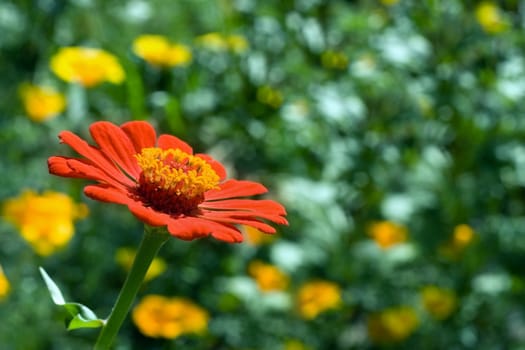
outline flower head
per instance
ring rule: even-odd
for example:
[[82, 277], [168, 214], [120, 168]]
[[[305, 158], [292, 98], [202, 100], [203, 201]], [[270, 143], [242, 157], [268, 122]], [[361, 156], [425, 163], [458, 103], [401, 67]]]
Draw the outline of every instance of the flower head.
[[27, 114], [30, 119], [37, 122], [41, 122], [52, 118], [61, 113], [64, 109], [66, 104], [64, 96], [60, 93], [49, 87], [39, 86], [28, 84], [24, 84], [19, 91]]
[[452, 290], [438, 287], [436, 286], [430, 285], [424, 287], [421, 291], [421, 297], [423, 305], [426, 311], [433, 317], [438, 320], [443, 320], [447, 318], [454, 310], [456, 308], [457, 300], [455, 293]]
[[[127, 270], [131, 268], [133, 262], [136, 254], [136, 251], [132, 248], [123, 247], [116, 250], [115, 259], [120, 266]], [[166, 269], [166, 262], [162, 259], [156, 256], [151, 263], [148, 269], [144, 278], [144, 282], [153, 279], [163, 273]]]
[[314, 319], [316, 317], [322, 312], [339, 307], [342, 301], [340, 287], [335, 283], [327, 281], [315, 281], [304, 284], [299, 290], [297, 297], [298, 309], [301, 316], [308, 320]]
[[393, 343], [402, 341], [409, 337], [412, 334], [419, 324], [419, 320], [417, 315], [413, 308], [406, 306], [400, 306], [386, 309], [380, 312], [374, 313], [369, 316], [367, 324], [368, 328], [368, 334], [372, 341], [379, 343]]
[[6, 298], [10, 291], [10, 285], [9, 281], [5, 275], [3, 270], [1, 266], [0, 267], [0, 301], [4, 300]]
[[250, 263], [248, 267], [248, 271], [250, 275], [254, 278], [260, 290], [264, 292], [285, 290], [287, 288], [289, 280], [287, 275], [284, 274], [280, 269], [273, 265], [267, 264], [261, 261], [256, 260]]
[[507, 30], [508, 24], [497, 5], [492, 2], [488, 1], [484, 1], [479, 4], [476, 9], [475, 14], [477, 20], [485, 32], [492, 34], [496, 34]]
[[382, 221], [371, 224], [369, 228], [368, 233], [377, 244], [383, 249], [387, 249], [391, 247], [396, 244], [403, 242], [407, 239], [407, 231], [405, 227], [396, 223], [389, 221]]
[[46, 256], [65, 246], [69, 242], [73, 235], [74, 231], [74, 220], [86, 217], [88, 210], [84, 204], [77, 204], [68, 196], [64, 194], [50, 191], [39, 195], [29, 190], [22, 193], [20, 197], [9, 199], [4, 203], [3, 210], [3, 215], [5, 219], [15, 225], [19, 230], [22, 236], [33, 248], [39, 255]]
[[134, 53], [152, 65], [168, 67], [185, 65], [192, 61], [192, 54], [190, 50], [187, 46], [179, 44], [170, 43], [168, 39], [159, 35], [141, 35], [134, 40], [133, 45], [133, 49]]
[[209, 317], [208, 313], [203, 309], [190, 301], [183, 298], [170, 298], [158, 295], [148, 295], [142, 299], [138, 305], [132, 310], [132, 317], [133, 321], [143, 335], [156, 338], [161, 337], [169, 339], [174, 339], [184, 334], [195, 333], [200, 333], [206, 330]]
[[256, 200], [239, 198], [265, 193], [267, 189], [262, 185], [252, 181], [226, 180], [226, 173], [222, 164], [205, 154], [194, 154], [190, 146], [176, 137], [164, 134], [157, 137], [155, 130], [149, 123], [142, 121], [132, 121], [124, 124], [120, 127], [108, 122], [97, 122], [92, 124], [90, 128], [91, 135], [98, 146], [92, 146], [74, 134], [68, 131], [60, 132], [59, 139], [80, 154], [84, 158], [74, 158], [55, 156], [48, 158], [49, 173], [65, 177], [89, 179], [98, 183], [84, 187], [84, 193], [90, 198], [101, 201], [126, 205], [133, 215], [148, 225], [156, 227], [165, 227], [175, 237], [186, 240], [191, 240], [209, 235], [227, 242], [242, 242], [242, 234], [234, 224], [248, 225], [267, 233], [274, 233], [275, 229], [265, 221], [281, 224], [287, 224], [285, 208], [273, 200]]
[[50, 65], [52, 70], [58, 77], [67, 82], [76, 83], [80, 84], [86, 87], [92, 87], [106, 81], [115, 84], [121, 83], [125, 79], [125, 74], [123, 69], [115, 56], [101, 49], [84, 47], [63, 47], [52, 57]]

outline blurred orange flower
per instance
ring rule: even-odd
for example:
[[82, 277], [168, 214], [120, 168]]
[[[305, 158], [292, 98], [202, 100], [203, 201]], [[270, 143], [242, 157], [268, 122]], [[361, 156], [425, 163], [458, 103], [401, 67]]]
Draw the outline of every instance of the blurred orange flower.
[[166, 37], [159, 35], [141, 35], [134, 40], [133, 45], [133, 49], [134, 53], [152, 65], [168, 67], [179, 66], [188, 64], [192, 59], [192, 54], [190, 48], [184, 45], [171, 43]]
[[260, 290], [264, 292], [275, 291], [281, 291], [286, 289], [288, 285], [289, 281], [288, 276], [283, 273], [280, 269], [273, 265], [264, 263], [257, 260], [250, 263], [248, 267], [248, 271], [250, 275], [254, 278]]
[[377, 244], [383, 249], [387, 249], [399, 243], [401, 243], [407, 240], [407, 231], [406, 227], [396, 223], [389, 221], [381, 221], [372, 224], [369, 226], [368, 233]]
[[74, 231], [73, 221], [86, 217], [88, 213], [87, 205], [83, 204], [77, 204], [68, 196], [61, 193], [49, 191], [39, 195], [29, 190], [27, 190], [18, 197], [9, 199], [4, 204], [2, 213], [6, 220], [12, 223], [20, 231], [21, 235], [32, 247], [39, 255], [46, 256], [51, 254], [63, 247], [69, 242], [73, 235]]
[[20, 94], [27, 114], [30, 119], [36, 122], [42, 122], [58, 115], [64, 110], [66, 104], [65, 97], [60, 93], [50, 87], [38, 86], [30, 84], [23, 84], [20, 89]]
[[0, 267], [0, 301], [4, 300], [6, 298], [10, 291], [10, 285], [9, 281], [4, 273], [4, 272], [1, 266]]
[[253, 227], [249, 226], [243, 225], [243, 231], [245, 235], [246, 241], [249, 245], [257, 246], [265, 244], [272, 242], [275, 238], [275, 236], [266, 234], [263, 232]]
[[439, 248], [439, 253], [444, 256], [450, 258], [455, 258], [461, 253], [473, 242], [476, 237], [475, 231], [468, 225], [464, 224], [456, 225], [451, 239]]
[[299, 289], [297, 297], [298, 310], [301, 316], [305, 319], [309, 320], [313, 319], [326, 310], [338, 308], [342, 302], [341, 291], [339, 286], [333, 282], [325, 281], [314, 281], [305, 284]]
[[414, 309], [407, 306], [400, 306], [386, 309], [370, 315], [367, 322], [368, 334], [370, 338], [373, 342], [383, 344], [399, 342], [404, 340], [412, 334], [419, 325], [419, 319]]
[[477, 7], [475, 11], [475, 15], [478, 22], [485, 32], [492, 34], [496, 34], [504, 31], [508, 28], [508, 24], [502, 14], [500, 9], [494, 2], [485, 1], [480, 3]]
[[141, 333], [149, 337], [173, 339], [185, 334], [194, 333], [201, 333], [207, 330], [207, 326], [209, 318], [207, 311], [196, 305], [192, 302], [183, 298], [170, 298], [159, 295], [148, 295], [142, 299], [138, 305], [132, 310], [132, 318], [134, 323]]
[[[125, 269], [128, 270], [130, 269], [134, 260], [136, 253], [136, 249], [132, 248], [123, 247], [116, 250], [115, 259], [117, 263]], [[144, 278], [144, 281], [148, 281], [153, 279], [163, 273], [166, 269], [166, 262], [162, 259], [156, 256], [151, 263], [148, 269]]]
[[115, 56], [101, 49], [84, 47], [63, 47], [52, 57], [50, 65], [52, 70], [58, 77], [67, 82], [80, 84], [86, 87], [92, 87], [103, 82], [108, 82], [116, 84], [120, 83], [125, 79], [125, 74], [123, 69]]
[[423, 305], [426, 311], [434, 318], [439, 320], [443, 320], [450, 316], [451, 313], [455, 310], [457, 303], [457, 299], [455, 294], [453, 290], [438, 287], [436, 286], [430, 285], [424, 287], [421, 292], [421, 296]]

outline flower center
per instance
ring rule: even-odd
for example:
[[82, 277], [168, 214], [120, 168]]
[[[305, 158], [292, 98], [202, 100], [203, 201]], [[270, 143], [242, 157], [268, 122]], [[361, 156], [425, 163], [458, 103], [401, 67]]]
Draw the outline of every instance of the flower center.
[[136, 190], [137, 194], [144, 204], [157, 210], [174, 216], [191, 214], [204, 199], [204, 193], [209, 190], [218, 188], [219, 177], [210, 165], [203, 159], [186, 153], [178, 149], [143, 148], [141, 153], [136, 155], [139, 166], [142, 170]]

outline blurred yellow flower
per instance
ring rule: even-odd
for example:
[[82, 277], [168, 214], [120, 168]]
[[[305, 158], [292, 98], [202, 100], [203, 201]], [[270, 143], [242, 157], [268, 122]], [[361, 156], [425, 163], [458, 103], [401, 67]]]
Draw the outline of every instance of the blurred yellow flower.
[[10, 291], [10, 285], [9, 281], [5, 275], [3, 270], [1, 266], [0, 267], [0, 301], [4, 300], [6, 298]]
[[[134, 260], [137, 251], [133, 248], [124, 247], [117, 249], [115, 257], [116, 262], [125, 269], [128, 270], [130, 269]], [[152, 262], [148, 269], [144, 278], [144, 281], [148, 281], [153, 279], [163, 273], [166, 269], [166, 262], [162, 259], [158, 257], [155, 257]]]
[[474, 230], [469, 226], [465, 224], [459, 224], [461, 225], [457, 225], [454, 229], [453, 238], [453, 244], [458, 247], [464, 247], [470, 244], [474, 238], [475, 234]]
[[157, 66], [169, 67], [187, 65], [192, 59], [192, 54], [190, 48], [184, 45], [172, 43], [165, 37], [160, 35], [141, 35], [134, 40], [133, 45], [133, 50], [135, 54], [151, 64]]
[[289, 283], [289, 279], [287, 275], [283, 273], [280, 269], [273, 265], [264, 263], [264, 262], [257, 260], [250, 263], [248, 267], [248, 271], [250, 275], [254, 278], [260, 290], [264, 292], [275, 291], [281, 291], [286, 289]]
[[132, 310], [132, 317], [133, 321], [141, 333], [149, 337], [157, 338], [160, 337], [170, 339], [176, 338], [183, 334], [194, 333], [201, 333], [206, 330], [209, 318], [208, 312], [190, 301], [183, 298], [170, 298], [159, 295], [148, 295], [142, 299], [138, 305]]
[[498, 6], [492, 2], [486, 1], [480, 3], [477, 7], [475, 11], [475, 15], [477, 20], [484, 31], [488, 33], [495, 34], [505, 31], [508, 27], [508, 23], [503, 16]]
[[274, 108], [278, 108], [282, 105], [283, 101], [283, 97], [281, 93], [277, 90], [267, 85], [265, 85], [258, 88], [257, 93], [257, 97], [258, 101]]
[[200, 36], [196, 38], [196, 42], [204, 47], [212, 50], [216, 50], [220, 51], [227, 50], [229, 46], [228, 42], [225, 37], [221, 34], [216, 32], [211, 32], [213, 33], [208, 33]]
[[369, 226], [368, 233], [377, 244], [383, 249], [387, 249], [399, 243], [401, 243], [407, 240], [407, 229], [403, 226], [399, 224], [389, 221], [381, 221], [373, 223]]
[[226, 37], [226, 41], [230, 50], [236, 53], [241, 53], [247, 50], [249, 45], [248, 42], [244, 36], [238, 35], [230, 35]]
[[203, 47], [212, 50], [221, 51], [225, 51], [229, 50], [237, 53], [241, 53], [247, 50], [249, 46], [248, 42], [244, 36], [239, 35], [235, 34], [229, 35], [224, 35], [220, 33], [215, 32], [211, 32], [200, 36], [196, 38], [196, 42]]
[[349, 62], [348, 58], [344, 53], [336, 51], [331, 50], [324, 52], [321, 56], [321, 62], [324, 67], [331, 69], [336, 69], [343, 70], [347, 68]]
[[371, 340], [376, 343], [393, 343], [403, 341], [411, 335], [419, 325], [419, 319], [414, 309], [407, 306], [400, 306], [386, 309], [370, 315], [367, 322], [368, 334]]
[[58, 77], [67, 82], [80, 84], [86, 87], [92, 87], [106, 81], [115, 84], [121, 83], [125, 79], [125, 74], [123, 69], [115, 56], [101, 49], [84, 47], [63, 47], [52, 57], [50, 65], [52, 70]]
[[453, 290], [438, 287], [436, 286], [430, 285], [424, 287], [421, 291], [421, 297], [423, 305], [425, 309], [430, 315], [436, 319], [441, 320], [445, 319], [455, 310], [457, 303], [457, 299], [455, 294]]
[[400, 1], [398, 0], [381, 0], [381, 3], [388, 6], [394, 5], [398, 3]]
[[48, 256], [66, 245], [72, 237], [74, 232], [74, 221], [86, 217], [88, 213], [87, 205], [83, 204], [77, 204], [68, 196], [61, 193], [49, 191], [39, 195], [30, 190], [26, 190], [18, 197], [9, 199], [4, 203], [2, 213], [5, 219], [13, 224], [19, 230], [22, 237], [30, 244], [37, 254], [44, 256]]
[[341, 291], [340, 287], [335, 283], [327, 281], [314, 281], [305, 284], [298, 291], [297, 299], [298, 309], [301, 316], [305, 319], [309, 320], [313, 319], [323, 312], [330, 309], [334, 309], [340, 306], [342, 302]]
[[283, 350], [309, 350], [310, 348], [305, 345], [305, 344], [298, 340], [292, 339], [288, 339], [290, 340], [286, 340], [283, 347]]
[[245, 235], [246, 241], [249, 245], [257, 246], [265, 244], [272, 242], [275, 238], [275, 235], [272, 235], [266, 234], [259, 230], [253, 227], [245, 225], [243, 225], [242, 228]]
[[41, 122], [54, 117], [61, 113], [64, 109], [66, 104], [65, 97], [60, 93], [49, 87], [39, 86], [28, 84], [23, 84], [20, 89], [20, 94], [27, 114], [30, 119], [36, 122]]

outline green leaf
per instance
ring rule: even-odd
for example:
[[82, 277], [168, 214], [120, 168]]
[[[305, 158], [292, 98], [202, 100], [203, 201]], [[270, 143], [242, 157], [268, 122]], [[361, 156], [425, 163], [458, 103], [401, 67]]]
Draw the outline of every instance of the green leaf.
[[52, 299], [55, 304], [62, 307], [67, 313], [66, 326], [68, 330], [83, 328], [96, 328], [104, 326], [105, 322], [103, 319], [98, 318], [94, 312], [84, 305], [74, 302], [66, 302], [59, 288], [42, 267], [40, 267], [39, 270], [50, 293]]
[[51, 295], [53, 302], [57, 305], [63, 305], [66, 303], [64, 298], [59, 288], [58, 287], [43, 268], [39, 267], [40, 272], [49, 291]]

